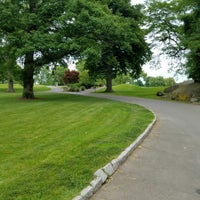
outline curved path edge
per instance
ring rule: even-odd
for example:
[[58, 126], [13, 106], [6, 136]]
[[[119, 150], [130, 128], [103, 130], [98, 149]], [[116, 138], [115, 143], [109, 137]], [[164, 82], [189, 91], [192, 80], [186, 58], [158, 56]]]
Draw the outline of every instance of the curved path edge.
[[90, 183], [90, 184], [83, 189], [80, 193], [79, 196], [74, 197], [72, 200], [87, 200], [95, 194], [108, 179], [116, 172], [120, 165], [122, 165], [134, 150], [140, 145], [150, 132], [156, 122], [157, 118], [155, 113], [153, 111], [154, 117], [153, 121], [152, 121], [141, 135], [137, 137], [137, 139], [122, 152], [121, 153], [118, 157], [114, 159], [103, 167], [97, 170], [94, 174], [94, 178]]

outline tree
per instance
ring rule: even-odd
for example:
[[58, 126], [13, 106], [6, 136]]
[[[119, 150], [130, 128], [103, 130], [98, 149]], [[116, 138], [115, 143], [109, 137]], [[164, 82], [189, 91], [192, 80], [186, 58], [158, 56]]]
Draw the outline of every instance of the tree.
[[52, 0], [47, 1], [35, 0], [32, 1], [28, 0], [20, 1], [6, 0], [8, 1], [0, 1], [0, 48], [12, 47], [9, 51], [12, 57], [20, 63], [23, 70], [23, 98], [34, 98], [33, 86], [34, 82], [33, 75], [38, 72], [40, 68], [46, 64], [53, 63], [58, 64], [65, 60], [70, 56], [76, 56], [86, 60], [86, 67], [92, 75], [98, 78], [105, 78], [107, 81], [107, 91], [112, 91], [112, 86], [111, 80], [119, 74], [124, 74], [129, 73], [133, 76], [137, 76], [141, 71], [141, 66], [150, 58], [150, 50], [144, 39], [144, 31], [139, 27], [142, 17], [139, 6], [132, 7], [129, 0], [103, 0], [105, 1], [79, 0], [58, 1]]
[[174, 78], [165, 78], [161, 76], [154, 77], [148, 76], [144, 79], [145, 81], [145, 86], [150, 87], [166, 86], [171, 86], [175, 85], [175, 81]]
[[165, 83], [165, 86], [172, 86], [176, 84], [176, 83], [174, 79], [175, 78], [166, 78], [164, 79]]
[[150, 77], [149, 82], [149, 86], [152, 87], [165, 86], [165, 82], [163, 77], [161, 76], [157, 76], [159, 77]]
[[152, 24], [149, 26], [151, 33], [151, 37], [154, 37], [154, 45], [158, 45], [158, 42], [165, 44], [163, 45], [159, 44], [161, 46], [164, 53], [176, 59], [176, 62], [182, 58], [185, 62], [180, 65], [186, 67], [186, 72], [190, 78], [191, 78], [196, 82], [200, 82], [200, 19], [200, 1], [182, 0], [170, 0], [166, 1], [152, 0], [147, 2], [148, 6], [147, 12], [148, 14], [147, 20], [148, 24]]
[[[139, 25], [142, 20], [141, 7], [139, 6], [132, 7], [129, 0], [107, 0], [105, 1], [96, 1], [95, 4], [91, 1], [82, 1], [84, 3], [79, 10], [80, 14], [77, 16], [79, 24], [78, 25], [82, 30], [86, 30], [84, 34], [90, 39], [90, 47], [85, 49], [82, 54], [85, 61], [86, 59], [85, 67], [89, 72], [93, 76], [97, 78], [106, 78], [106, 92], [112, 92], [112, 79], [117, 77], [117, 75], [124, 74], [131, 74], [131, 76], [136, 77], [141, 73], [141, 67], [150, 57], [150, 50], [144, 38], [144, 32]], [[85, 38], [81, 37], [79, 39], [81, 46], [85, 46], [86, 42]]]
[[6, 81], [7, 81], [8, 85], [7, 92], [14, 92], [14, 80], [20, 81], [21, 77], [21, 69], [17, 64], [14, 56], [13, 55], [13, 51], [15, 51], [15, 47], [14, 49], [12, 45], [8, 45], [5, 47], [1, 47], [0, 50], [0, 76], [3, 83]]
[[7, 79], [5, 70], [4, 61], [5, 61], [4, 58], [2, 50], [0, 48], [0, 79], [1, 83], [4, 83], [6, 80]]
[[122, 74], [123, 75], [118, 75], [113, 81], [113, 82], [115, 85], [122, 84], [130, 83], [131, 82], [131, 78], [130, 75], [126, 75]]
[[46, 66], [41, 67], [39, 72], [35, 75], [34, 74], [34, 79], [37, 84], [46, 85], [53, 85], [53, 80], [52, 71], [48, 65], [44, 65]]
[[85, 62], [84, 60], [80, 62], [79, 61], [76, 67], [79, 73], [79, 81], [80, 85], [84, 86], [86, 88], [90, 88], [95, 85], [95, 79], [89, 75], [89, 70], [84, 68]]
[[78, 83], [79, 81], [79, 72], [75, 70], [69, 71], [71, 70], [66, 70], [63, 77], [63, 80], [65, 84], [69, 84]]
[[198, 1], [193, 1], [191, 4], [191, 1], [187, 0], [185, 3], [187, 4], [184, 6], [185, 10], [186, 10], [184, 15], [182, 15], [182, 21], [184, 22], [183, 27], [184, 38], [182, 42], [185, 47], [189, 50], [186, 55], [187, 59], [187, 66], [186, 64], [187, 71], [186, 71], [191, 79], [192, 78], [195, 82], [200, 82], [200, 2]]
[[16, 60], [20, 61], [23, 68], [23, 98], [34, 98], [33, 86], [34, 82], [33, 76], [36, 70], [45, 64], [53, 62], [58, 62], [65, 57], [67, 57], [73, 50], [70, 46], [72, 42], [69, 35], [69, 32], [63, 32], [63, 23], [61, 23], [64, 14], [65, 18], [65, 28], [70, 25], [72, 19], [69, 12], [67, 12], [67, 6], [70, 5], [70, 1], [62, 1], [60, 0], [56, 1], [52, 0], [46, 1], [35, 0], [31, 1], [30, 0], [18, 1], [9, 0], [5, 1], [0, 1], [0, 40], [0, 48], [7, 48], [8, 46], [12, 46], [9, 51], [11, 53], [10, 56]]
[[53, 84], [56, 85], [63, 85], [64, 81], [63, 83], [63, 75], [65, 74], [66, 68], [67, 67], [61, 66], [56, 66], [53, 70], [52, 74], [53, 78]]

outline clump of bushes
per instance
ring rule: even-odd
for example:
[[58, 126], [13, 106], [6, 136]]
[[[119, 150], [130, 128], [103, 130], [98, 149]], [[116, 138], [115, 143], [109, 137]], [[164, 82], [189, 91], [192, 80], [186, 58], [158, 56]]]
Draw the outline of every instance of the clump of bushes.
[[63, 88], [64, 91], [73, 92], [77, 92], [84, 91], [86, 89], [85, 86], [79, 85], [81, 84], [75, 83], [77, 84], [69, 84], [64, 87]]
[[63, 88], [64, 91], [73, 92], [78, 92], [86, 90], [84, 89], [89, 89], [93, 87], [95, 87], [94, 88], [103, 86], [104, 84], [102, 80], [95, 80], [90, 77], [87, 70], [85, 70], [80, 73], [78, 71], [74, 70], [70, 71], [71, 70], [66, 70], [62, 79], [65, 84], [65, 86]]
[[79, 81], [79, 72], [75, 70], [69, 71], [71, 70], [66, 70], [63, 77], [63, 82], [66, 84], [72, 84], [80, 82]]
[[172, 93], [171, 98], [172, 100], [185, 101], [189, 101], [190, 99], [190, 97], [188, 95], [180, 93]]

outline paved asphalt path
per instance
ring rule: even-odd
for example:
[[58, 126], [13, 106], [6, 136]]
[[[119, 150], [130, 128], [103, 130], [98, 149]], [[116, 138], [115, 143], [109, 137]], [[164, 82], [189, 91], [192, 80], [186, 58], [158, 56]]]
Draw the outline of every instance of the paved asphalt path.
[[92, 96], [101, 97], [141, 105], [155, 112], [157, 116], [157, 122], [149, 135], [141, 145], [128, 159], [102, 188], [90, 199], [93, 200], [200, 200], [200, 105], [193, 105], [182, 103], [136, 98], [129, 97], [113, 96], [101, 94], [89, 94]]

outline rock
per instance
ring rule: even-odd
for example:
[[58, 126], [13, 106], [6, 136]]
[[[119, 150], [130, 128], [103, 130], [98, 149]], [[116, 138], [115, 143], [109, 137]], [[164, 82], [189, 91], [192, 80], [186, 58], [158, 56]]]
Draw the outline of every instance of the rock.
[[157, 96], [163, 96], [165, 94], [163, 92], [159, 91], [157, 92]]
[[104, 182], [105, 184], [106, 179], [107, 181], [108, 175], [101, 169], [100, 169], [96, 171], [94, 175], [101, 178], [103, 184]]
[[109, 176], [110, 176], [114, 173], [114, 169], [111, 163], [107, 164], [107, 165], [103, 167], [104, 172]]

